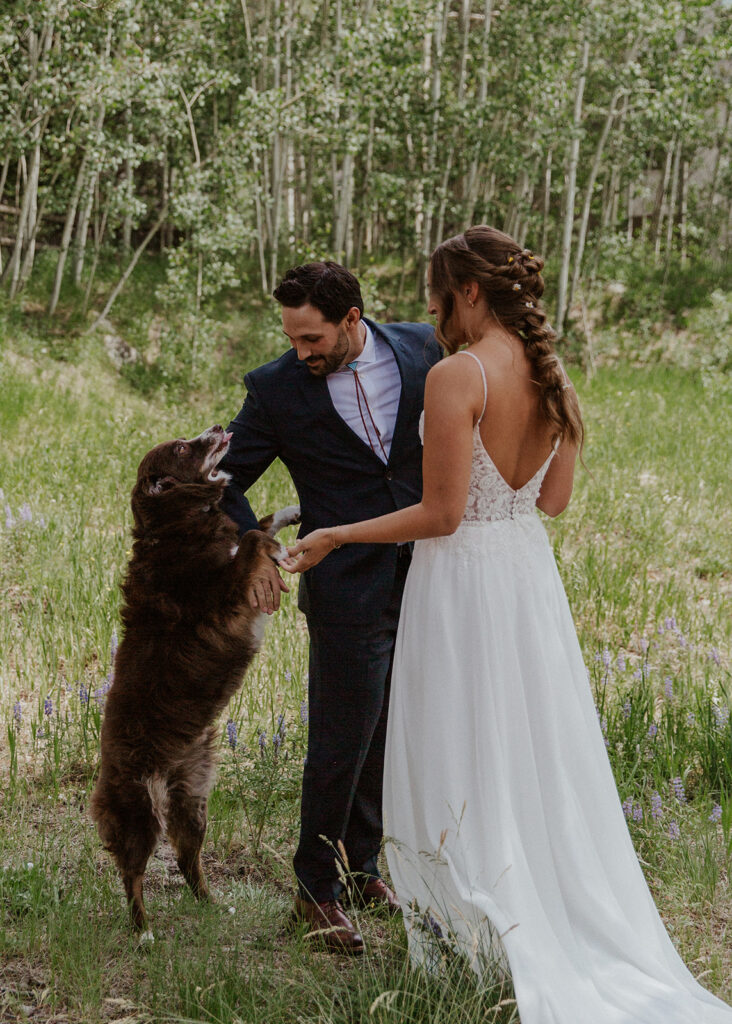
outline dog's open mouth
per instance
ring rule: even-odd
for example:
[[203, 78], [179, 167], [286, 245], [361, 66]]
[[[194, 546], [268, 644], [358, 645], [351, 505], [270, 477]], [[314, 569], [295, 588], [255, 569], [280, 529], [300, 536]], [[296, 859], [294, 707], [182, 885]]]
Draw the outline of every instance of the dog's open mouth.
[[233, 434], [231, 433], [223, 432], [220, 442], [213, 448], [213, 454], [217, 456], [216, 463], [220, 460], [226, 452]]

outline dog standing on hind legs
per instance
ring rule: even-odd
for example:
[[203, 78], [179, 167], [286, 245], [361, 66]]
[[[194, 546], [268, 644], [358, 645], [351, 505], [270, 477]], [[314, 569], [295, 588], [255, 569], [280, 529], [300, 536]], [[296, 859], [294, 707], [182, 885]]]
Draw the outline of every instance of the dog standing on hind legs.
[[207, 822], [207, 801], [215, 773], [215, 720], [240, 685], [246, 669], [262, 643], [265, 614], [252, 607], [249, 598], [264, 578], [263, 568], [286, 553], [273, 536], [282, 527], [299, 521], [299, 509], [290, 506], [260, 522], [261, 530], [251, 530], [239, 540], [236, 527], [218, 505], [229, 477], [216, 467], [228, 448], [230, 435], [216, 425], [191, 441], [179, 439], [158, 445], [143, 457], [132, 496], [134, 546], [122, 590], [124, 635], [116, 655], [114, 681], [107, 697], [101, 735], [101, 766], [90, 809], [102, 842], [120, 871], [134, 927], [143, 933], [148, 926], [143, 897], [143, 879], [148, 861], [164, 831], [173, 846], [181, 872], [197, 899], [210, 898], [200, 858]]

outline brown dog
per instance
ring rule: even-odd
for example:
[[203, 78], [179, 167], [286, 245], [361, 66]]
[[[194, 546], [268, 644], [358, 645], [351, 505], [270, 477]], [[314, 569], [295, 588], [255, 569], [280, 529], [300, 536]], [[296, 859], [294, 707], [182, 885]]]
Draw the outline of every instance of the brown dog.
[[135, 927], [143, 931], [147, 923], [141, 888], [147, 863], [164, 829], [175, 850], [180, 869], [197, 898], [209, 897], [200, 857], [207, 821], [207, 800], [214, 776], [215, 720], [241, 683], [243, 674], [261, 644], [265, 615], [250, 606], [246, 594], [267, 562], [286, 553], [272, 537], [278, 528], [299, 521], [299, 509], [292, 507], [260, 522], [269, 532], [249, 531], [239, 542], [235, 525], [218, 507], [228, 476], [216, 468], [227, 449], [230, 436], [216, 425], [191, 441], [177, 440], [158, 445], [142, 459], [132, 497], [134, 547], [122, 589], [124, 636], [116, 655], [114, 681], [107, 698], [101, 734], [101, 769], [90, 808], [102, 841], [120, 870]]

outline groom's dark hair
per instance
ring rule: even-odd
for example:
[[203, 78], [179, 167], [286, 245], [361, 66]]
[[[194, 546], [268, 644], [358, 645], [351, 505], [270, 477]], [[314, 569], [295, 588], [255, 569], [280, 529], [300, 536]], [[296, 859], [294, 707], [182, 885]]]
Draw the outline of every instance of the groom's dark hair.
[[356, 277], [340, 264], [330, 261], [309, 263], [289, 269], [273, 292], [273, 296], [281, 305], [292, 308], [297, 308], [307, 303], [319, 310], [328, 322], [339, 323], [353, 307], [357, 307], [362, 315], [364, 309], [360, 286]]

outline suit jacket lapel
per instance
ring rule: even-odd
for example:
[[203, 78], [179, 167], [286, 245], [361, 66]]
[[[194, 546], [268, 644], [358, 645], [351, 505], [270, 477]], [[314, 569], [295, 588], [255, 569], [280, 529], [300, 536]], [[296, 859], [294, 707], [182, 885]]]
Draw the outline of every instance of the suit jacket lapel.
[[389, 462], [403, 440], [406, 425], [409, 421], [417, 395], [415, 384], [415, 374], [412, 359], [412, 354], [386, 326], [367, 320], [373, 332], [389, 345], [394, 354], [401, 379], [401, 394], [394, 428], [389, 456]]
[[371, 448], [343, 419], [336, 410], [331, 398], [326, 378], [313, 375], [304, 364], [298, 364], [298, 370], [300, 374], [300, 388], [303, 396], [314, 416], [322, 416], [336, 429], [347, 443], [354, 444], [374, 458], [383, 466], [382, 460], [373, 452]]

